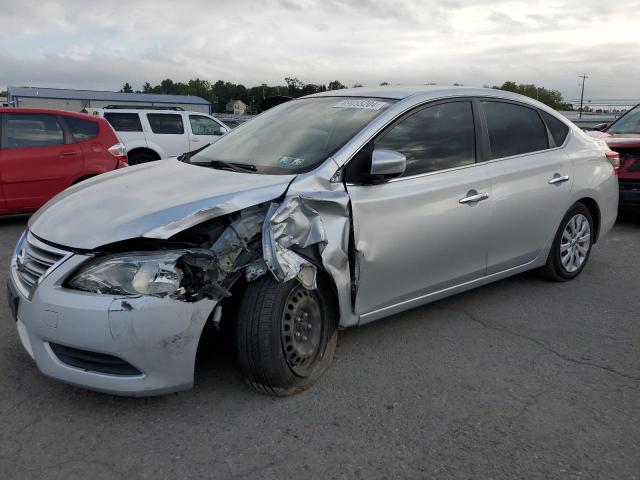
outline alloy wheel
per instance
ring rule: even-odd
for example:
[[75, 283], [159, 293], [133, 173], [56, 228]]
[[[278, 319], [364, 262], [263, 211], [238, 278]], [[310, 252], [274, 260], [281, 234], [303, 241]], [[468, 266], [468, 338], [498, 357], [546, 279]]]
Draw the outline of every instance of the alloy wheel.
[[576, 213], [567, 223], [563, 232], [560, 244], [560, 257], [563, 268], [569, 273], [574, 273], [582, 266], [586, 259], [588, 254], [591, 241], [589, 220], [582, 213]]

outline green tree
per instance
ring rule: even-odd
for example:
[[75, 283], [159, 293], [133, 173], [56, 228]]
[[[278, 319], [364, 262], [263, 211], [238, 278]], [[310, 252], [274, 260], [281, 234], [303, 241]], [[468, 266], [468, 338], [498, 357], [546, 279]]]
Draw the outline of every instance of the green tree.
[[120, 92], [125, 93], [133, 93], [133, 89], [129, 83], [127, 81], [122, 87], [120, 91]]
[[339, 81], [337, 80], [333, 80], [335, 81], [329, 82], [327, 89], [328, 91], [343, 89], [348, 88]]
[[491, 88], [507, 91], [524, 95], [537, 100], [556, 110], [572, 110], [573, 108], [571, 104], [566, 102], [559, 91], [555, 90], [551, 90], [531, 84], [521, 84], [511, 81], [506, 81], [500, 86], [494, 86]]

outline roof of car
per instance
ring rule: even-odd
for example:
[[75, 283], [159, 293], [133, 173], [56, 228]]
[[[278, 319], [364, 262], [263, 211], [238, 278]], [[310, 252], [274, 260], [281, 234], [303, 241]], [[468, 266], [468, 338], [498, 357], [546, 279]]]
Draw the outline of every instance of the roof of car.
[[90, 120], [95, 119], [100, 122], [100, 117], [95, 116], [84, 113], [53, 109], [33, 108], [2, 107], [0, 107], [0, 113], [6, 113], [41, 114], [64, 115]]
[[200, 97], [187, 95], [154, 94], [148, 93], [132, 93], [105, 91], [79, 90], [51, 88], [30, 87], [24, 87], [8, 86], [9, 97], [35, 97], [55, 99], [86, 100], [125, 102], [146, 102], [176, 104], [192, 104], [209, 105], [210, 102]]
[[325, 96], [332, 97], [338, 96], [353, 97], [383, 98], [400, 100], [406, 98], [416, 95], [439, 97], [440, 96], [501, 96], [507, 98], [527, 98], [506, 91], [489, 88], [483, 88], [456, 86], [428, 85], [410, 86], [393, 86], [366, 87], [360, 87], [328, 91], [309, 95], [309, 97], [321, 97]]

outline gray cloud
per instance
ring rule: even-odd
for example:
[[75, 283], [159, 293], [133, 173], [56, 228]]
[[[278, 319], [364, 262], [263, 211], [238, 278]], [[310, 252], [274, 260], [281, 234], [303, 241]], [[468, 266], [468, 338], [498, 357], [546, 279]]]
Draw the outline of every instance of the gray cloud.
[[126, 80], [139, 89], [146, 80], [154, 84], [167, 77], [182, 81], [197, 77], [213, 80], [222, 79], [252, 85], [263, 82], [282, 83], [285, 76], [296, 76], [305, 82], [324, 83], [337, 79], [348, 84], [459, 82], [469, 85], [497, 84], [507, 80], [530, 82], [561, 90], [568, 97], [575, 96], [579, 73], [590, 73], [589, 90], [594, 97], [640, 97], [640, 84], [637, 80], [640, 55], [639, 23], [627, 12], [639, 10], [637, 0], [619, 0], [606, 6], [595, 0], [560, 2], [549, 0], [530, 4], [499, 0], [392, 1], [388, 0], [281, 0], [218, 2], [195, 0], [159, 4], [151, 0], [138, 0], [124, 4], [117, 0], [90, 2], [78, 0], [43, 0], [36, 2], [5, 0], [0, 22], [0, 85], [33, 85], [84, 88], [118, 89]]

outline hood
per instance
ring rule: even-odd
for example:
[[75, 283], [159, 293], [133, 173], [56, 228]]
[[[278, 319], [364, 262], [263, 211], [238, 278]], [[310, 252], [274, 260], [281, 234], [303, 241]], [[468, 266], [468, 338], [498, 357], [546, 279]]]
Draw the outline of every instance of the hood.
[[175, 160], [161, 160], [100, 175], [69, 188], [46, 203], [29, 221], [29, 231], [44, 240], [63, 246], [80, 249], [92, 249], [114, 242], [139, 237], [166, 239], [179, 232], [209, 219], [277, 198], [284, 193], [295, 175], [267, 175], [231, 172], [186, 164]]
[[640, 148], [640, 134], [634, 133], [629, 133], [619, 134], [597, 131], [586, 131], [587, 135], [593, 138], [604, 140], [610, 148], [618, 147], [619, 148]]

